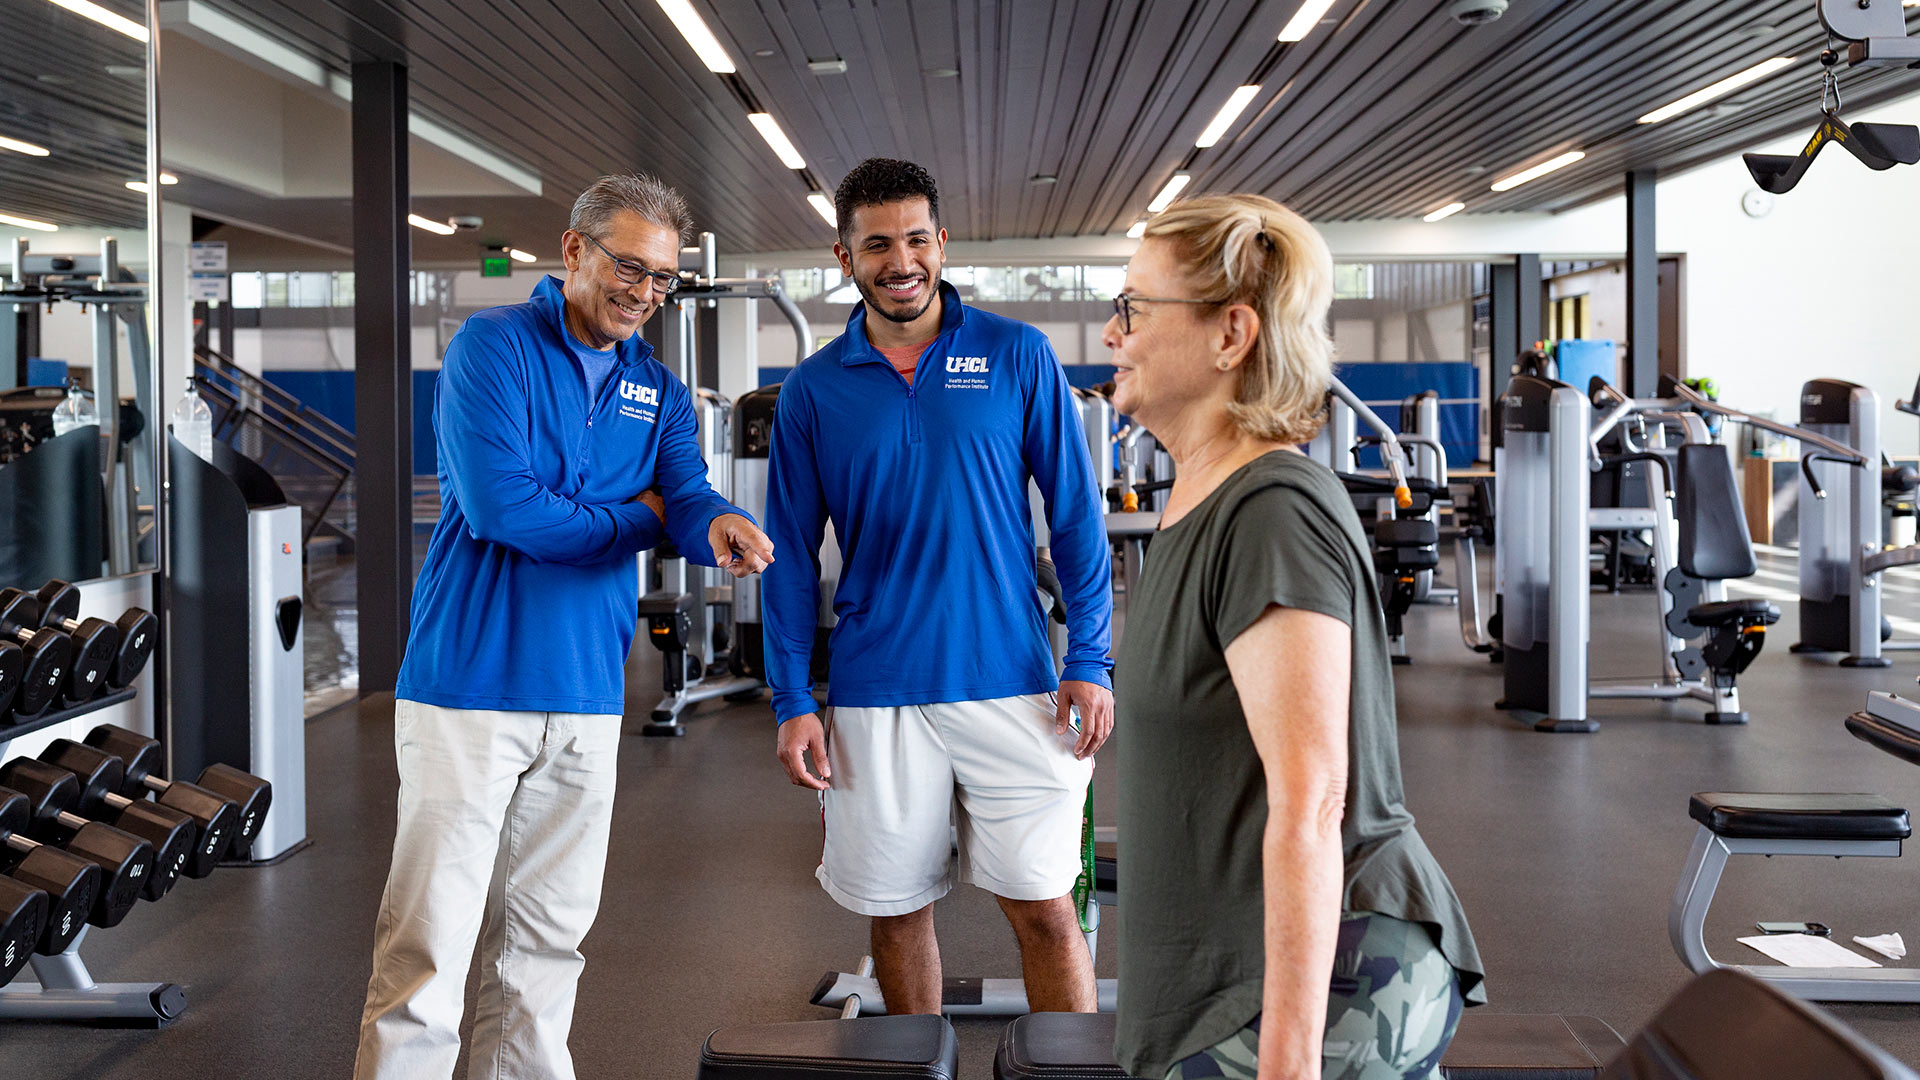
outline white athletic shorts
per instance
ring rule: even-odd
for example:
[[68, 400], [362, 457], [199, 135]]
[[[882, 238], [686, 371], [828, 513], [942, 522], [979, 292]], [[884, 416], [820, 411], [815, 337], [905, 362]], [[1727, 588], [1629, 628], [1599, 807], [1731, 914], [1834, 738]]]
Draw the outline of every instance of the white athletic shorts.
[[1074, 732], [1056, 736], [1056, 695], [1047, 693], [997, 699], [882, 708], [831, 708], [826, 723], [832, 788], [821, 794], [825, 832], [822, 861], [815, 876], [842, 907], [869, 916], [904, 915], [924, 907], [950, 891], [952, 838], [957, 831], [961, 880], [1013, 900], [1046, 900], [1069, 894], [1081, 869], [1082, 813], [1094, 760], [1073, 757]]

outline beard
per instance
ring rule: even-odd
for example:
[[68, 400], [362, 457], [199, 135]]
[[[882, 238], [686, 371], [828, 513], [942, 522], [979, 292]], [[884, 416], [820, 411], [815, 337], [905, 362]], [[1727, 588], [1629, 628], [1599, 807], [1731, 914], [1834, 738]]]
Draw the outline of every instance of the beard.
[[869, 310], [892, 322], [907, 324], [914, 322], [926, 313], [939, 291], [939, 278], [929, 274], [921, 303], [911, 312], [900, 313], [896, 306], [899, 302], [887, 294], [880, 285], [855, 279], [856, 288], [866, 303]]

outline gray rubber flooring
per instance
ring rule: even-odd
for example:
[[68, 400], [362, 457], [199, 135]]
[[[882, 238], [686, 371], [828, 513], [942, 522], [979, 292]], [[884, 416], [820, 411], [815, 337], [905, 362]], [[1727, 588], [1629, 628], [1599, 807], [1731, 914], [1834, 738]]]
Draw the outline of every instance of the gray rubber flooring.
[[[1873, 791], [1906, 801], [1920, 773], [1846, 736], [1840, 721], [1874, 689], [1912, 691], [1920, 655], [1898, 652], [1889, 670], [1852, 670], [1785, 651], [1795, 634], [1792, 605], [1742, 686], [1754, 722], [1746, 728], [1705, 727], [1697, 703], [1596, 702], [1596, 735], [1540, 735], [1490, 707], [1500, 692], [1500, 669], [1461, 647], [1452, 608], [1419, 608], [1411, 621], [1414, 664], [1397, 671], [1408, 804], [1464, 900], [1487, 963], [1494, 1010], [1593, 1014], [1630, 1033], [1688, 978], [1666, 941], [1666, 913], [1694, 828], [1684, 809], [1690, 792], [1715, 789]], [[813, 797], [787, 784], [773, 756], [773, 727], [764, 706], [707, 706], [697, 713], [684, 740], [627, 740], [605, 903], [591, 938], [572, 1044], [581, 1077], [690, 1078], [703, 1036], [720, 1024], [825, 1018], [804, 997], [827, 967], [851, 965], [865, 949], [864, 922], [838, 909], [811, 879], [821, 834]], [[318, 716], [308, 724], [312, 847], [274, 868], [219, 871], [90, 939], [85, 953], [98, 979], [184, 983], [192, 1003], [182, 1019], [159, 1032], [66, 1024], [0, 1022], [0, 1078], [342, 1078], [349, 1076], [376, 906], [389, 855], [395, 785], [388, 700], [374, 698]], [[1743, 859], [1732, 862], [1709, 925], [1710, 943], [1722, 958], [1765, 962], [1735, 941], [1757, 919], [1812, 919], [1834, 926], [1837, 939], [1898, 930], [1919, 945], [1920, 860]], [[1012, 938], [986, 894], [963, 888], [941, 904], [938, 921], [949, 974], [1016, 975]], [[1655, 668], [1652, 596], [1594, 596], [1594, 675], [1635, 675]], [[1906, 1061], [1920, 1064], [1920, 1006], [1838, 1006], [1834, 1012]], [[959, 1021], [963, 1077], [988, 1078], [999, 1021]], [[640, 652], [630, 670], [629, 697], [636, 718], [657, 698], [654, 656]], [[1114, 760], [1126, 750], [1123, 728], [1096, 773], [1102, 822], [1112, 820]], [[1753, 589], [1791, 589], [1792, 563], [1772, 556]], [[1889, 588], [1894, 614], [1920, 617], [1920, 586]], [[1099, 971], [1111, 976], [1116, 957], [1104, 951]]]

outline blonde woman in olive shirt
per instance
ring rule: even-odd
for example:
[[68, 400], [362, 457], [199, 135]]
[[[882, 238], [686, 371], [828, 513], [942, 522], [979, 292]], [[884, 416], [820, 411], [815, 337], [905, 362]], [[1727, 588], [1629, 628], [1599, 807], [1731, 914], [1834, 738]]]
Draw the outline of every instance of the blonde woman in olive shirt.
[[1148, 429], [1176, 460], [1176, 479], [1136, 595], [1130, 598], [1114, 679], [1122, 731], [1118, 1061], [1135, 1077], [1381, 1080], [1433, 1077], [1464, 1003], [1484, 1000], [1481, 965], [1457, 897], [1403, 806], [1390, 661], [1368, 547], [1352, 505], [1335, 476], [1296, 451], [1320, 427], [1333, 350], [1326, 331], [1333, 265], [1324, 241], [1304, 220], [1266, 197], [1228, 194], [1179, 202], [1151, 221], [1102, 338], [1115, 354], [1114, 407]]

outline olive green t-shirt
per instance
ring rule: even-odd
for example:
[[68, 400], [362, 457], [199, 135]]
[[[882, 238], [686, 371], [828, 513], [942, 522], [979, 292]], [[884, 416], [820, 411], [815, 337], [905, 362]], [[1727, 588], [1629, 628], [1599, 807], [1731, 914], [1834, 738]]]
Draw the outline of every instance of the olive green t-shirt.
[[1348, 788], [1341, 827], [1345, 866], [1342, 910], [1372, 912], [1429, 925], [1470, 1001], [1485, 1001], [1481, 964], [1457, 896], [1404, 808], [1391, 665], [1369, 548], [1350, 499], [1333, 472], [1296, 453], [1277, 450], [1240, 468], [1186, 516], [1155, 534], [1135, 596], [1129, 598], [1115, 673], [1117, 716], [1124, 741], [1120, 767], [1118, 1062], [1133, 1076], [1161, 1077], [1179, 1060], [1221, 1042], [1262, 1010], [1264, 959], [1262, 843], [1267, 816], [1266, 781], [1223, 652], [1272, 605], [1315, 611], [1352, 627]]

